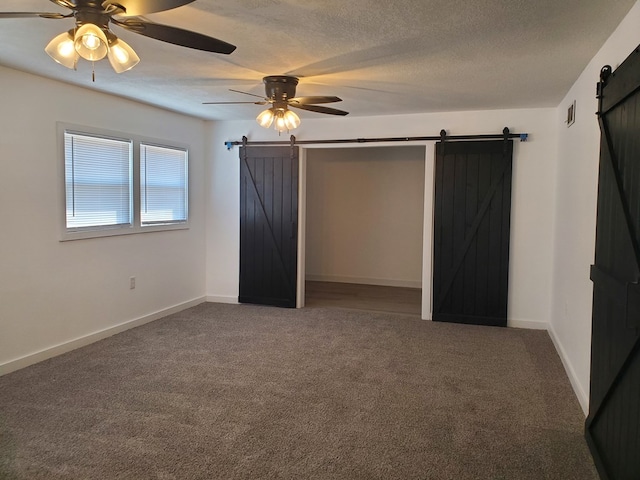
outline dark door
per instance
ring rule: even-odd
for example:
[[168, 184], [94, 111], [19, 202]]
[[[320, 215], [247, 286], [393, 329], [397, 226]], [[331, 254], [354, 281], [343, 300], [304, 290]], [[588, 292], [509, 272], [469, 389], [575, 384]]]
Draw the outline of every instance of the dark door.
[[433, 320], [496, 326], [506, 326], [508, 282], [511, 197], [511, 172], [513, 143], [509, 140], [499, 141], [439, 142], [436, 146], [435, 206], [434, 227]]
[[298, 147], [258, 147], [246, 146], [240, 148], [240, 264], [239, 302], [290, 307], [296, 307], [298, 190]]
[[640, 277], [640, 47], [612, 74], [609, 66], [602, 69], [602, 81], [599, 85], [599, 117], [601, 137], [596, 232], [595, 263], [591, 268], [593, 287], [591, 371], [589, 415], [586, 422], [586, 438], [601, 476], [605, 479], [640, 479], [640, 288], [638, 284]]

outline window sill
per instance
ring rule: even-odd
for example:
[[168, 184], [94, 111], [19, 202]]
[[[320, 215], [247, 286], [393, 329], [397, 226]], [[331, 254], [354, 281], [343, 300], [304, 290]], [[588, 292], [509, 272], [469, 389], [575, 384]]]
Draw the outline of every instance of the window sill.
[[95, 229], [81, 230], [63, 233], [60, 242], [64, 242], [87, 239], [120, 236], [159, 232], [181, 230], [187, 230], [191, 227], [188, 222], [186, 223], [142, 226], [132, 227], [119, 227]]

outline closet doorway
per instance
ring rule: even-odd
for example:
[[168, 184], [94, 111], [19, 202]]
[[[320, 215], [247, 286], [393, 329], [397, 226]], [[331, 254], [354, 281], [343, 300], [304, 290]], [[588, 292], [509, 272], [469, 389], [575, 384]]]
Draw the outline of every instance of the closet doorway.
[[304, 233], [305, 307], [336, 307], [409, 314], [420, 318], [422, 305], [423, 233], [425, 196], [425, 146], [421, 145], [399, 146], [305, 149], [304, 169], [305, 187], [304, 192], [305, 224]]

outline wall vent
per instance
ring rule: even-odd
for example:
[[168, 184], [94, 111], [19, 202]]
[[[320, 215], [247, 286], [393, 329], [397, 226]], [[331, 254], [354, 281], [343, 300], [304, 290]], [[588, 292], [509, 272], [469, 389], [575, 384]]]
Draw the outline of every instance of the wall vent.
[[568, 127], [570, 127], [575, 121], [576, 105], [576, 101], [574, 100], [572, 104], [568, 107], [567, 114], [567, 118], [566, 122]]

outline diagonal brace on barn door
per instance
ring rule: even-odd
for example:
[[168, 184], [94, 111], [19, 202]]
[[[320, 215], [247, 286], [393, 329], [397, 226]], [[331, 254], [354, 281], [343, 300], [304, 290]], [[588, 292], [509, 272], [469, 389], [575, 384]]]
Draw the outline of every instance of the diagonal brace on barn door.
[[591, 412], [585, 423], [588, 430], [598, 417], [599, 417], [602, 410], [608, 401], [617, 385], [623, 378], [627, 372], [627, 371], [636, 357], [640, 352], [640, 336], [631, 348], [622, 365], [605, 390], [605, 393], [599, 401], [599, 402], [590, 407]]
[[[636, 332], [640, 325], [640, 305], [638, 286], [640, 274], [640, 257], [638, 253], [638, 242], [636, 238], [628, 202], [624, 193], [623, 184], [617, 164], [618, 163], [610, 131], [604, 116], [600, 114], [599, 119], [600, 128], [607, 147], [603, 152], [603, 160], [615, 182], [615, 203], [622, 212], [625, 226], [624, 234], [635, 257], [635, 279], [629, 282], [612, 277], [608, 272], [604, 272], [596, 265], [591, 266], [591, 279], [594, 283], [594, 288], [601, 288], [606, 290], [608, 298], [624, 308], [626, 327]], [[590, 414], [586, 422], [587, 430], [599, 416], [614, 390], [625, 374], [627, 369], [640, 350], [640, 336], [625, 355], [623, 364], [616, 374], [609, 382], [604, 390], [605, 394], [597, 402], [590, 406]]]
[[257, 200], [260, 207], [260, 210], [267, 224], [270, 235], [269, 236], [277, 253], [278, 262], [276, 262], [285, 280], [287, 287], [290, 292], [295, 298], [295, 289], [291, 283], [289, 277], [288, 277], [286, 268], [284, 264], [284, 259], [274, 234], [272, 225], [267, 214], [263, 201], [257, 189], [255, 179], [248, 164], [246, 155], [245, 155], [242, 162], [244, 165], [250, 178], [251, 190], [254, 196]]
[[[608, 162], [604, 162], [610, 167], [610, 172], [614, 177], [616, 185], [616, 200], [622, 210], [625, 220], [627, 237], [630, 241], [635, 257], [637, 270], [640, 271], [640, 246], [634, 232], [633, 222], [628, 202], [624, 193], [624, 188], [619, 169], [617, 168], [618, 162], [616, 156], [612, 138], [606, 121], [601, 114], [599, 120], [600, 128], [607, 144]], [[634, 281], [638, 282], [638, 276]]]
[[505, 176], [511, 169], [511, 162], [506, 158], [496, 177], [490, 186], [477, 213], [471, 226], [467, 237], [464, 244], [460, 248], [447, 277], [443, 283], [439, 296], [435, 304], [434, 311], [440, 311], [455, 279], [455, 278], [463, 263], [465, 257], [475, 237], [483, 219], [489, 208], [494, 195], [499, 186], [502, 184]]

